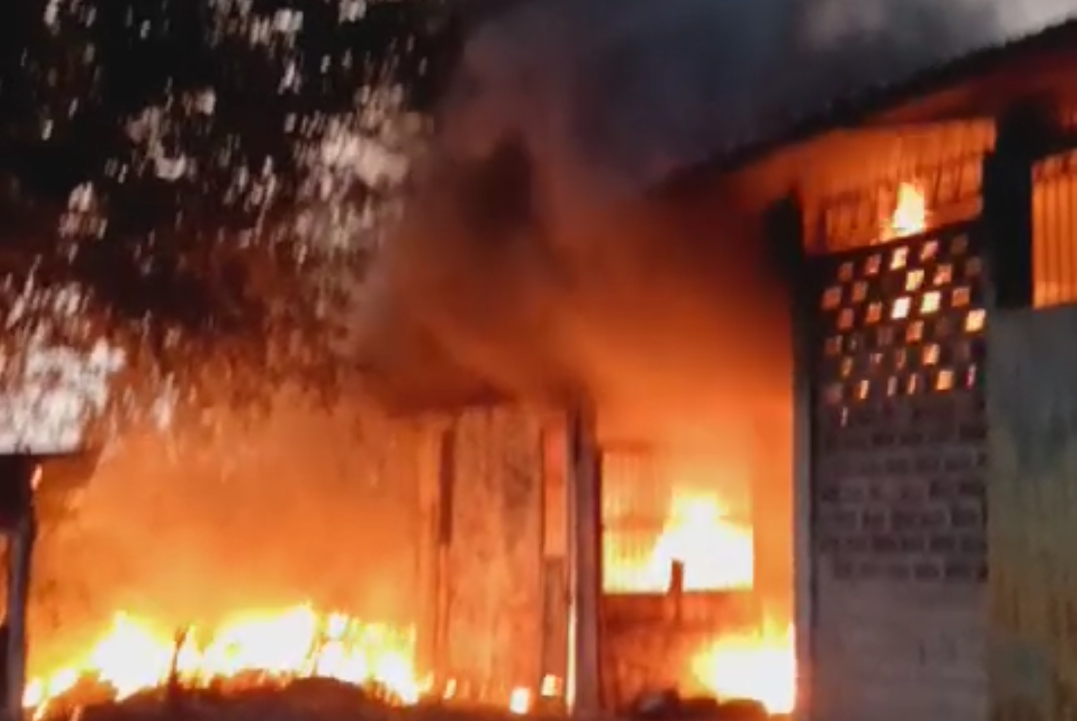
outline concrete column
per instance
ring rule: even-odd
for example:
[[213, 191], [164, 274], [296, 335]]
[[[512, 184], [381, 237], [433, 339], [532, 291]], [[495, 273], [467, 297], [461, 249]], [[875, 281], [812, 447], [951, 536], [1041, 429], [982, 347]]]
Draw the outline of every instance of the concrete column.
[[[537, 681], [545, 704], [560, 707], [565, 701], [564, 695], [568, 669], [569, 643], [569, 581], [568, 562], [570, 539], [568, 482], [569, 478], [570, 448], [565, 417], [560, 415], [556, 419], [548, 422], [543, 430], [543, 538], [541, 558], [541, 586], [543, 590], [543, 612], [541, 677]], [[553, 684], [543, 685], [548, 677], [557, 680]]]
[[594, 717], [601, 709], [601, 684], [599, 635], [599, 620], [601, 585], [601, 470], [600, 453], [596, 438], [594, 412], [588, 407], [577, 407], [569, 411], [568, 434], [570, 453], [569, 478], [569, 528], [573, 530], [570, 542], [570, 590], [571, 594], [569, 680], [567, 695], [569, 706], [573, 715]]
[[791, 379], [793, 440], [790, 471], [793, 485], [793, 583], [798, 675], [796, 718], [800, 721], [813, 719], [812, 675], [815, 659], [813, 636], [816, 615], [812, 517], [812, 411], [814, 400], [812, 371], [815, 348], [812, 326], [816, 303], [813, 283], [804, 249], [803, 215], [798, 199], [791, 196], [772, 207], [767, 219], [767, 230], [776, 265], [781, 270], [789, 294], [790, 310], [791, 346], [793, 358]]
[[1048, 154], [1055, 133], [1052, 127], [1052, 116], [1048, 109], [1032, 103], [1018, 105], [997, 120], [995, 149], [985, 157], [983, 169], [983, 226], [989, 272], [988, 307], [1004, 309], [1028, 308], [1033, 302], [1034, 286], [1032, 248], [1033, 228], [1033, 166], [1036, 160]]
[[451, 607], [451, 579], [450, 556], [453, 539], [453, 525], [457, 469], [457, 433], [456, 418], [448, 420], [437, 432], [436, 491], [436, 516], [435, 520], [433, 574], [434, 597], [432, 654], [440, 682], [444, 682], [447, 674], [454, 672], [450, 665], [450, 652], [449, 635]]

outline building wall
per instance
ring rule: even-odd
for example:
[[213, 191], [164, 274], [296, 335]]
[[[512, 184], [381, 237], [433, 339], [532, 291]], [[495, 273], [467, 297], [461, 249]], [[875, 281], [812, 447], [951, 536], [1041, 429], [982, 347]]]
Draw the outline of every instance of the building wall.
[[993, 718], [999, 721], [1048, 721], [1077, 718], [1077, 557], [1072, 550], [1077, 539], [1077, 307], [1070, 305], [1037, 311], [1028, 310], [1000, 312], [992, 317], [989, 398], [991, 473], [989, 486], [992, 638], [991, 675]]
[[[916, 717], [927, 719], [983, 719], [987, 713], [983, 641], [986, 630], [985, 586], [986, 570], [983, 491], [986, 462], [982, 372], [977, 363], [982, 351], [981, 266], [967, 228], [924, 236], [826, 262], [817, 347], [812, 475], [816, 556], [814, 634], [815, 713], [827, 721]], [[909, 291], [909, 278], [924, 277], [921, 288]], [[941, 296], [937, 310], [928, 311], [927, 298]]]
[[[979, 213], [980, 162], [994, 135], [980, 124], [922, 127], [901, 143], [899, 135], [878, 131], [845, 141], [858, 146], [863, 168], [834, 160], [802, 179], [804, 245], [815, 273], [799, 303], [810, 310], [803, 313], [798, 366], [812, 381], [798, 383], [798, 481], [808, 487], [797, 495], [798, 652], [805, 681], [800, 695], [814, 721], [849, 721], [910, 718], [983, 720], [988, 716], [986, 542], [985, 519], [986, 435], [983, 396], [982, 341], [971, 341], [962, 331], [971, 311], [983, 323], [984, 273], [975, 226], [953, 225]], [[871, 247], [888, 209], [874, 199], [903, 180], [923, 183], [935, 221], [958, 230], [939, 237], [929, 232], [920, 243]], [[903, 285], [913, 269], [923, 270], [924, 284], [914, 290]], [[925, 294], [940, 290], [940, 310], [924, 311]], [[895, 318], [897, 299], [909, 299], [908, 316]], [[941, 240], [931, 257], [920, 256], [931, 239]], [[897, 268], [893, 249], [905, 246], [907, 255]], [[953, 293], [967, 287], [970, 297], [959, 304]], [[952, 242], [962, 235], [965, 249], [954, 254]], [[865, 270], [873, 261], [881, 264], [878, 275]], [[863, 280], [867, 295], [854, 296]], [[953, 276], [943, 280], [940, 267]]]

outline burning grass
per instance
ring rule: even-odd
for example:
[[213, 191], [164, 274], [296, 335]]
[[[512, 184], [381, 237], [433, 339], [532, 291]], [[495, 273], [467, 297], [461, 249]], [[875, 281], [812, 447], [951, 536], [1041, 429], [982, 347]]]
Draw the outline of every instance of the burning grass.
[[24, 704], [36, 718], [53, 718], [90, 704], [131, 699], [162, 689], [181, 693], [249, 692], [290, 687], [303, 680], [333, 681], [351, 687], [363, 696], [402, 706], [418, 703], [424, 686], [414, 667], [414, 631], [375, 623], [365, 623], [341, 613], [321, 614], [307, 604], [277, 611], [256, 610], [234, 615], [208, 632], [194, 627], [173, 631], [147, 620], [118, 612], [110, 626], [93, 644], [73, 656], [70, 663], [33, 676], [24, 694]]

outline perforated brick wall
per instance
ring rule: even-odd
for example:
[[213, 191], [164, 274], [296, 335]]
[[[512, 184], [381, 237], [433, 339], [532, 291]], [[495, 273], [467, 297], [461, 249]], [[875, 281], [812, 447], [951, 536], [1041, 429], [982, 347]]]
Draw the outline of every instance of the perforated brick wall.
[[967, 226], [821, 260], [813, 436], [814, 541], [816, 545], [813, 708], [819, 721], [851, 721], [907, 718], [981, 721], [986, 717], [985, 608], [986, 551], [985, 510], [986, 429], [983, 396], [983, 267]]

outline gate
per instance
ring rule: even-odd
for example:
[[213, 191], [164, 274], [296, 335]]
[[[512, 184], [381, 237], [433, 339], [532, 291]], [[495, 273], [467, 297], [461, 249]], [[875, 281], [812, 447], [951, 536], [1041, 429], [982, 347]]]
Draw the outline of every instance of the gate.
[[815, 259], [818, 287], [815, 335], [812, 484], [815, 551], [814, 604], [814, 705], [820, 719], [981, 719], [986, 717], [985, 660], [981, 639], [986, 625], [985, 448], [986, 427], [983, 395], [984, 273], [973, 223], [961, 223], [917, 236]]

